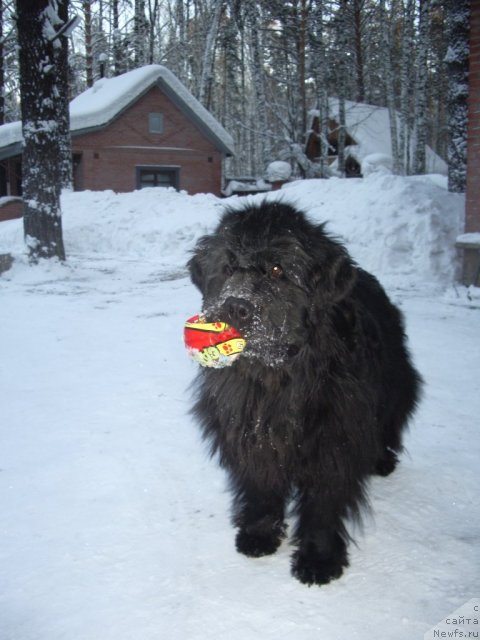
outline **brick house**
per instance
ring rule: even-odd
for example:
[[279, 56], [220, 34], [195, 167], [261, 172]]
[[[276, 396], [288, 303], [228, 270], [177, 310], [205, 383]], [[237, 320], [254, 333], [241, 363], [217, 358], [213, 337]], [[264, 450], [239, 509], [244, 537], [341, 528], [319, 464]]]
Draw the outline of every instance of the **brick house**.
[[[172, 187], [192, 194], [206, 191], [220, 196], [222, 187], [222, 170], [224, 158], [233, 155], [233, 140], [218, 122], [190, 93], [168, 69], [159, 65], [149, 65], [114, 78], [103, 78], [70, 103], [74, 183], [74, 190], [113, 190], [117, 192], [126, 192], [146, 187]], [[0, 218], [13, 217], [6, 212], [17, 207], [17, 214], [21, 209], [21, 167], [22, 141], [21, 122], [0, 125], [0, 198], [4, 201], [0, 211]]]

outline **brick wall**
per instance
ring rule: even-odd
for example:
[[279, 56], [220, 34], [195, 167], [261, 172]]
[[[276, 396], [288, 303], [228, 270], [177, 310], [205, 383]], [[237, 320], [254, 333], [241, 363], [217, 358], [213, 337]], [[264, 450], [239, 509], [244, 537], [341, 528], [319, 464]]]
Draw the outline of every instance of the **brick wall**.
[[465, 232], [480, 232], [480, 0], [471, 0], [471, 20], [469, 74], [469, 99], [468, 103], [469, 109], [468, 136], [467, 167], [466, 210]]
[[22, 199], [20, 198], [15, 199], [11, 198], [0, 199], [0, 221], [10, 220], [22, 217], [23, 203]]
[[[73, 154], [81, 154], [81, 161], [76, 171], [76, 188], [95, 190], [111, 189], [117, 192], [127, 192], [136, 189], [136, 167], [141, 165], [168, 166], [180, 167], [178, 188], [191, 194], [208, 192], [220, 195], [222, 172], [222, 155], [210, 141], [195, 126], [157, 87], [153, 87], [106, 128], [94, 132], [72, 137]], [[148, 113], [159, 112], [163, 114], [164, 132], [157, 134], [148, 133]]]
[[[469, 89], [468, 110], [466, 199], [465, 212], [465, 233], [471, 233], [480, 232], [480, 0], [471, 0], [470, 5], [471, 12], [470, 23]], [[472, 284], [480, 286], [480, 249], [473, 244], [472, 246], [458, 245], [462, 250], [462, 283], [468, 286]]]

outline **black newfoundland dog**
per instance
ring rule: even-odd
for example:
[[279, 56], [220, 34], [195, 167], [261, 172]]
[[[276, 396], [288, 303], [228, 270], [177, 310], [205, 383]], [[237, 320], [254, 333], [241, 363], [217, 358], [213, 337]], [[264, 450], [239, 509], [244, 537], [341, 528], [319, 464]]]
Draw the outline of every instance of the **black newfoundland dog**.
[[402, 433], [419, 397], [420, 378], [410, 361], [401, 313], [390, 301], [376, 278], [355, 265], [344, 247], [325, 233], [322, 225], [312, 224], [303, 213], [286, 203], [266, 203], [225, 212], [215, 232], [200, 239], [189, 264], [192, 281], [203, 293], [203, 313], [208, 321], [225, 320], [238, 329], [247, 341], [245, 351], [231, 366], [220, 369], [202, 368], [199, 373], [198, 392], [194, 410], [206, 436], [229, 474], [233, 495], [233, 522], [237, 528], [236, 549], [247, 556], [258, 557], [275, 553], [285, 535], [286, 508], [292, 501], [296, 522], [293, 538], [296, 549], [292, 558], [292, 574], [304, 584], [322, 584], [339, 577], [348, 564], [346, 519], [357, 517], [366, 500], [366, 484], [371, 474], [388, 475], [397, 465], [397, 455], [402, 449]]

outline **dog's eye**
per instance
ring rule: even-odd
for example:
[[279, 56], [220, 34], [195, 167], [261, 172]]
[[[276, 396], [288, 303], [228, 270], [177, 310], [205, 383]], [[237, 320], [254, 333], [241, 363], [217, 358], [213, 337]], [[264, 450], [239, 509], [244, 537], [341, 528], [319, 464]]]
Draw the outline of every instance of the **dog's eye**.
[[223, 266], [222, 271], [223, 275], [227, 276], [225, 277], [230, 277], [233, 273], [234, 269], [233, 268], [230, 264], [227, 264]]
[[279, 278], [283, 273], [283, 269], [281, 265], [277, 264], [276, 264], [271, 267], [271, 276], [275, 278]]

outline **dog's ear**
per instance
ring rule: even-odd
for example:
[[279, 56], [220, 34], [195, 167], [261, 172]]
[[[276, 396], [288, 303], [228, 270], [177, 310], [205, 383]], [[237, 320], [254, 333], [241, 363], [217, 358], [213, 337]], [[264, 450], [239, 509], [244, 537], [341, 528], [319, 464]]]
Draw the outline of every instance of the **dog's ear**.
[[201, 264], [201, 260], [200, 255], [197, 253], [188, 261], [187, 266], [189, 270], [192, 283], [203, 293], [203, 281], [204, 283], [203, 270]]
[[355, 284], [356, 278], [356, 269], [354, 264], [347, 252], [342, 246], [335, 243], [330, 246], [328, 251], [322, 255], [322, 258], [315, 263], [312, 272], [312, 284], [319, 295], [324, 299], [334, 302], [338, 302], [349, 294]]

